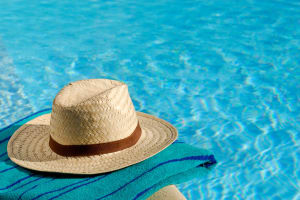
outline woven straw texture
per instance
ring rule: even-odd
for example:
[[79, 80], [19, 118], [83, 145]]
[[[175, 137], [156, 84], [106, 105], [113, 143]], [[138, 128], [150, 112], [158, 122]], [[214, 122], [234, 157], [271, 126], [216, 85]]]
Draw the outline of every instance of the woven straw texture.
[[[88, 80], [76, 82], [67, 86], [60, 91], [53, 102], [53, 106], [52, 113], [40, 116], [26, 123], [17, 130], [10, 139], [7, 147], [8, 155], [13, 162], [23, 167], [40, 171], [77, 174], [97, 174], [117, 170], [142, 161], [156, 154], [164, 149], [176, 140], [178, 134], [176, 129], [166, 121], [144, 113], [136, 112], [131, 101], [126, 84], [117, 81], [105, 80]], [[94, 144], [122, 139], [130, 135], [139, 121], [142, 130], [142, 134], [138, 142], [132, 147], [119, 151], [102, 155], [69, 157], [61, 156], [53, 152], [49, 146], [49, 142], [50, 134], [58, 142], [62, 144]]]
[[137, 112], [138, 119], [142, 130], [142, 135], [137, 144], [129, 148], [117, 152], [100, 155], [81, 157], [64, 157], [56, 154], [49, 148], [50, 122], [50, 114], [43, 115], [30, 121], [18, 129], [11, 138], [7, 147], [8, 155], [13, 162], [23, 167], [40, 171], [44, 171], [77, 174], [94, 174], [112, 171], [123, 168], [144, 160], [154, 155], [162, 150], [172, 143], [177, 138], [177, 132], [175, 128], [165, 121], [147, 114]]
[[100, 143], [109, 142], [122, 139], [127, 137], [133, 132], [137, 125], [137, 119], [135, 110], [128, 92], [127, 85], [118, 81], [103, 79], [92, 79], [79, 81], [69, 84], [60, 91], [54, 100], [52, 108], [51, 125], [51, 137], [60, 144], [69, 145], [95, 144]]

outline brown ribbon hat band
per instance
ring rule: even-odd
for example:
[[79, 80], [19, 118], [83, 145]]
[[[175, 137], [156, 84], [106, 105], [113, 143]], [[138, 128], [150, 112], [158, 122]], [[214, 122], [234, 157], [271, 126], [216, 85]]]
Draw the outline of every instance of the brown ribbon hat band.
[[89, 156], [110, 153], [123, 150], [124, 149], [128, 148], [136, 144], [141, 136], [141, 131], [142, 133], [139, 123], [136, 128], [131, 135], [123, 139], [115, 141], [104, 143], [95, 144], [83, 145], [64, 145], [60, 144], [57, 142], [50, 136], [49, 145], [52, 150], [56, 153], [62, 156]]
[[7, 148], [8, 155], [12, 161], [21, 166], [39, 171], [53, 172], [75, 174], [98, 174], [121, 169], [140, 162], [153, 156], [164, 149], [175, 141], [178, 135], [176, 128], [164, 120], [148, 114], [136, 111], [129, 94], [128, 87], [125, 83], [116, 80], [102, 79], [89, 79], [74, 82], [67, 85], [58, 92], [53, 101], [52, 108], [52, 112], [37, 117], [29, 121], [18, 129], [9, 140]]

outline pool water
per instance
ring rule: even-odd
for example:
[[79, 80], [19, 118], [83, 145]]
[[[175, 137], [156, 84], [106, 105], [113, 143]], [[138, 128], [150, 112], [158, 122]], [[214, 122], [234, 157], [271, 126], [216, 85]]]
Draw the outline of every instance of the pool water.
[[0, 128], [6, 126], [20, 118], [39, 110], [50, 107], [55, 94], [68, 82], [91, 78], [108, 78], [122, 80], [128, 84], [136, 110], [150, 113], [167, 120], [178, 128], [180, 140], [195, 146], [211, 149], [215, 154], [219, 162], [215, 169], [205, 178], [192, 180], [177, 186], [188, 199], [295, 199], [300, 199], [300, 161], [300, 24], [300, 0], [249, 0], [245, 1], [207, 0], [183, 0], [138, 1], [126, 0], [114, 1], [86, 0], [82, 1], [56, 0], [35, 0], [31, 1], [17, 0], [1, 0], [0, 8]]

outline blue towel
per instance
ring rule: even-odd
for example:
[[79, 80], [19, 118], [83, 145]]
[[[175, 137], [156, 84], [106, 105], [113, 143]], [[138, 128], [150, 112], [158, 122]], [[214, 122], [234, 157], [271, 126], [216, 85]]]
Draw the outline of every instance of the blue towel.
[[203, 176], [209, 172], [213, 168], [216, 163], [214, 156], [207, 150], [196, 148], [178, 141], [176, 141], [166, 149], [152, 157], [142, 162], [120, 170], [108, 173], [89, 176], [46, 173], [29, 170], [16, 165], [7, 157], [6, 147], [10, 137], [18, 127], [31, 119], [51, 111], [50, 109], [46, 109], [31, 115], [1, 130], [0, 131], [0, 199], [79, 199], [85, 199], [110, 200], [114, 199], [121, 200], [137, 200], [146, 199], [161, 188], [171, 184], [178, 184], [194, 178]]

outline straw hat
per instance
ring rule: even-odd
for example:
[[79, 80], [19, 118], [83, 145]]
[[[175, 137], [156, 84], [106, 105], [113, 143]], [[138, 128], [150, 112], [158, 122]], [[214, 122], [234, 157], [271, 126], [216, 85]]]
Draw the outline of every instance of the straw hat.
[[74, 82], [66, 86], [58, 93], [53, 102], [52, 109], [52, 113], [40, 116], [30, 121], [23, 125], [13, 134], [8, 143], [7, 150], [9, 158], [18, 165], [34, 170], [41, 171], [76, 174], [97, 174], [117, 170], [134, 164], [142, 161], [156, 154], [164, 149], [172, 143], [177, 137], [177, 130], [169, 123], [151, 115], [135, 111], [134, 107], [130, 98], [127, 85], [119, 81], [103, 79], [93, 79]]

